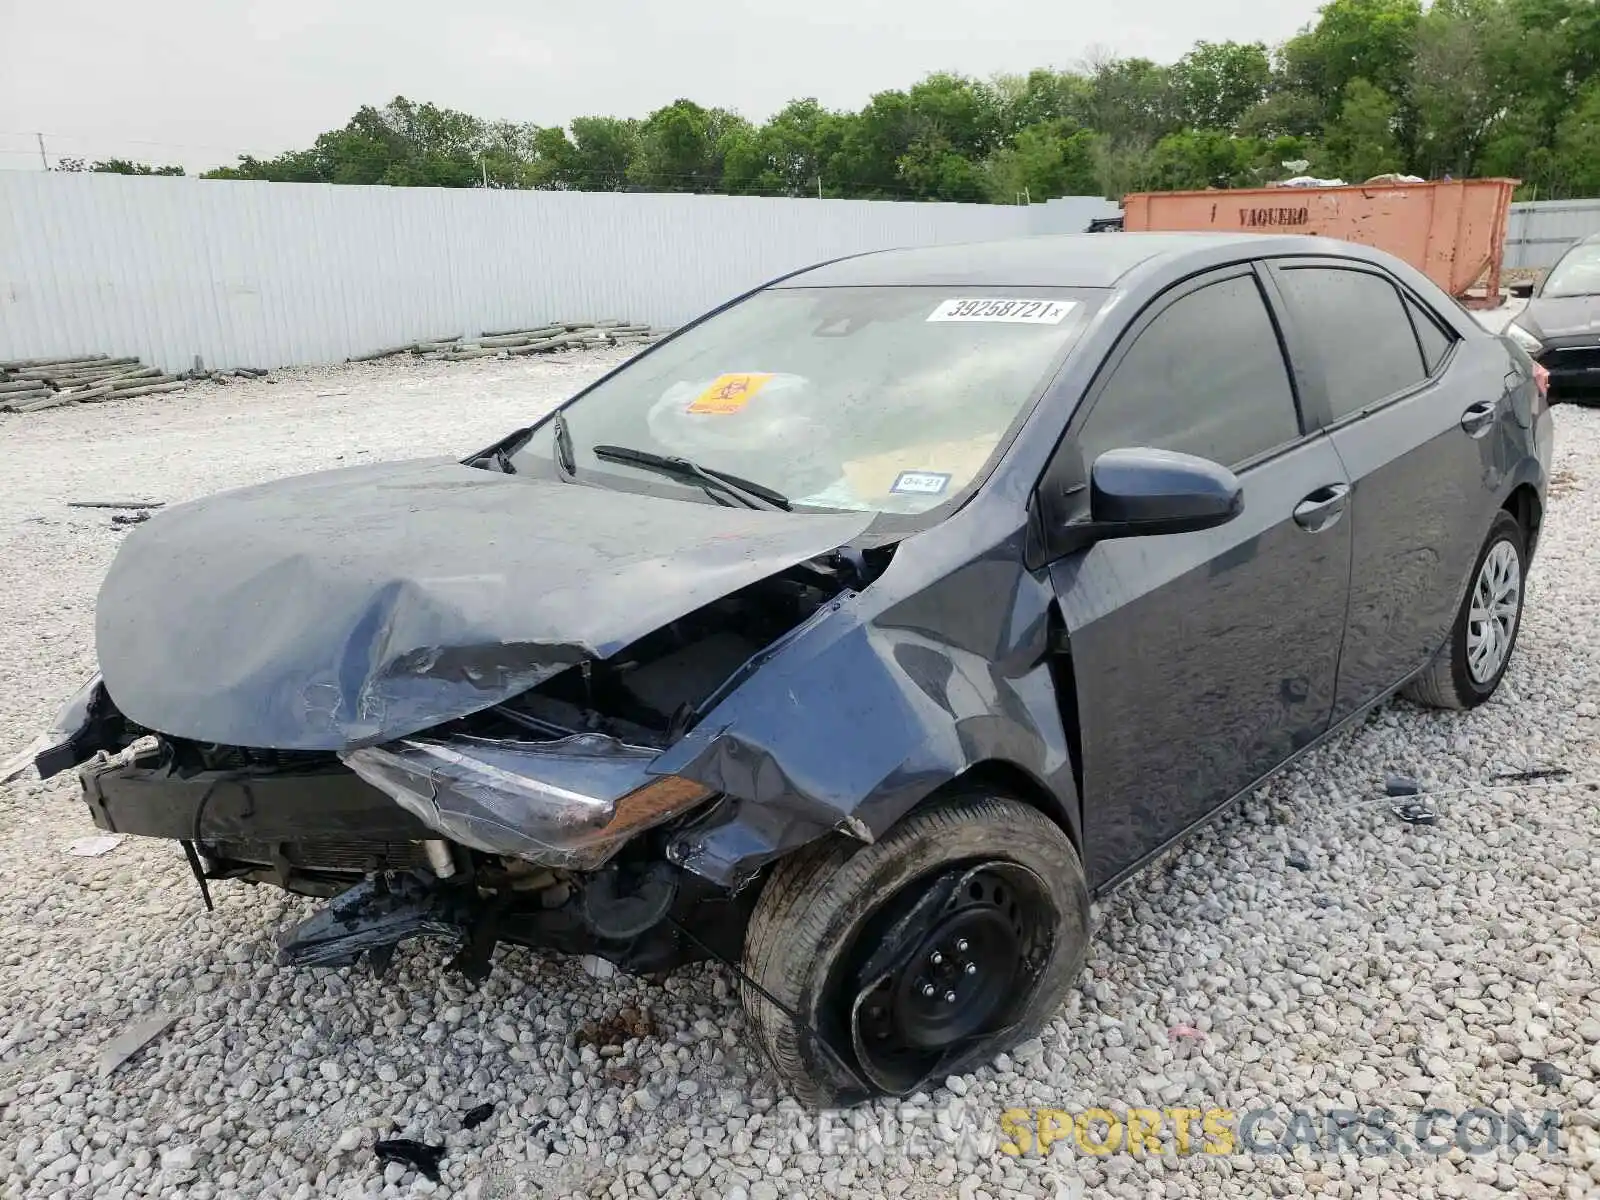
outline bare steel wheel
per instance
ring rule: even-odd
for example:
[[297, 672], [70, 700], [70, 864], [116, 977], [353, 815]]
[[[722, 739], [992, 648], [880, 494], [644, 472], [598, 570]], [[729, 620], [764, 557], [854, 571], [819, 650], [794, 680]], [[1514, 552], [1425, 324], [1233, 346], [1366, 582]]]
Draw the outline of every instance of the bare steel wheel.
[[1526, 534], [1510, 512], [1498, 511], [1474, 567], [1470, 585], [1451, 629], [1449, 640], [1422, 673], [1405, 686], [1404, 693], [1409, 699], [1429, 707], [1449, 709], [1471, 708], [1486, 701], [1496, 690], [1508, 666], [1520, 627], [1526, 569]]
[[951, 794], [909, 815], [871, 846], [837, 838], [817, 843], [781, 862], [762, 891], [747, 932], [743, 966], [759, 988], [745, 988], [745, 1005], [768, 1056], [791, 1093], [814, 1106], [862, 1099], [874, 1093], [907, 1094], [927, 1081], [959, 1073], [1038, 1031], [1076, 979], [1088, 950], [1088, 891], [1080, 860], [1070, 840], [1048, 817], [1017, 800], [980, 791]]

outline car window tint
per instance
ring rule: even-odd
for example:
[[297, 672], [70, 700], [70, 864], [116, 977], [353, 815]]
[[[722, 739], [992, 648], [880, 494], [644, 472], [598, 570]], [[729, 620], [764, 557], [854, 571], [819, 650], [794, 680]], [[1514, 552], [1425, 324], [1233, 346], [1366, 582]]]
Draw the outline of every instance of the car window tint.
[[1300, 430], [1291, 385], [1277, 335], [1254, 277], [1241, 276], [1204, 287], [1175, 301], [1141, 332], [1108, 381], [1077, 437], [1087, 465], [1110, 448], [1146, 447], [1190, 453], [1230, 466], [1299, 437]]
[[1412, 326], [1394, 286], [1382, 277], [1365, 272], [1330, 268], [1288, 268], [1280, 276], [1286, 297], [1297, 313], [1303, 341], [1317, 357], [1325, 382], [1334, 421], [1420, 383], [1427, 374]]
[[1424, 358], [1427, 372], [1431, 375], [1436, 371], [1454, 343], [1454, 335], [1446, 332], [1434, 318], [1417, 302], [1407, 296], [1406, 304], [1411, 313]]

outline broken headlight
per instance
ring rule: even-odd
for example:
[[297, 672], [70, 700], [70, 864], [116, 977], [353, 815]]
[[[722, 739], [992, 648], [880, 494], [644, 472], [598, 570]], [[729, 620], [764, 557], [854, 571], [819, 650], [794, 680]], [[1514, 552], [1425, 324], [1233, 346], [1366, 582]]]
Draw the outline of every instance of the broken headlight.
[[435, 740], [419, 737], [347, 752], [339, 756], [355, 773], [445, 836], [483, 852], [516, 856], [548, 866], [590, 871], [604, 864], [626, 840], [689, 809], [713, 795], [709, 788], [678, 776], [651, 776], [645, 769], [658, 752], [591, 735], [578, 735], [551, 742], [531, 743], [468, 737]]
[[11, 779], [31, 765], [35, 767], [41, 779], [47, 779], [69, 768], [89, 756], [89, 752], [80, 752], [77, 743], [87, 730], [95, 707], [100, 701], [102, 678], [98, 670], [62, 705], [48, 728], [20, 751], [0, 765], [0, 781]]

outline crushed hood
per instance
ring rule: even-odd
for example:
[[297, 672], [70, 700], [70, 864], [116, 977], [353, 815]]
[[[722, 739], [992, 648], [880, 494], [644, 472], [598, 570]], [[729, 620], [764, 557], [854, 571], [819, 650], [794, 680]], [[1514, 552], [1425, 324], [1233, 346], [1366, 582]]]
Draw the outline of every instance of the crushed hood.
[[400, 737], [498, 704], [581, 660], [603, 658], [705, 604], [859, 537], [872, 514], [788, 514], [666, 499], [484, 471], [446, 460], [424, 460], [329, 471], [226, 492], [165, 511], [128, 534], [101, 589], [95, 629], [107, 693], [128, 718], [150, 729], [199, 741], [275, 749], [342, 750]]
[[1538, 298], [1531, 300], [1516, 321], [1542, 340], [1563, 339], [1588, 335], [1600, 341], [1600, 296], [1580, 296]]

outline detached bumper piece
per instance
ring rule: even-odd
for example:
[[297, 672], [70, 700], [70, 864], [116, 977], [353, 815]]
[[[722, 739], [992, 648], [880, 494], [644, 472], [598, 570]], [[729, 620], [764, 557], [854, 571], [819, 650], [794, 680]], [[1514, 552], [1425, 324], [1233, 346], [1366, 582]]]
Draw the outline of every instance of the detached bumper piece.
[[394, 876], [378, 875], [360, 882], [332, 900], [322, 910], [280, 938], [280, 960], [288, 965], [337, 967], [354, 964], [364, 952], [371, 955], [375, 971], [385, 970], [396, 945], [405, 938], [427, 935], [458, 939], [471, 927], [472, 913], [466, 890], [430, 888], [414, 875], [403, 874]]

